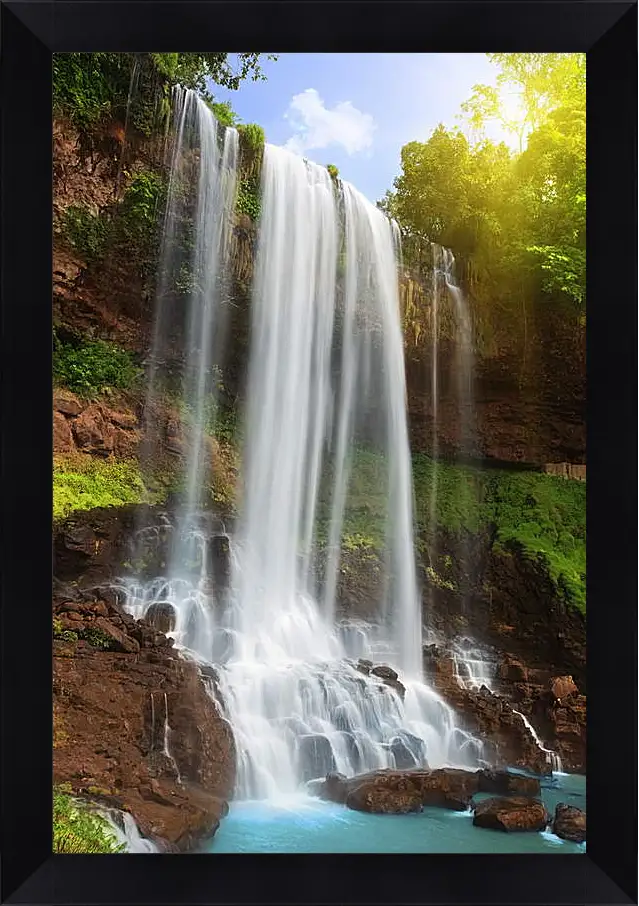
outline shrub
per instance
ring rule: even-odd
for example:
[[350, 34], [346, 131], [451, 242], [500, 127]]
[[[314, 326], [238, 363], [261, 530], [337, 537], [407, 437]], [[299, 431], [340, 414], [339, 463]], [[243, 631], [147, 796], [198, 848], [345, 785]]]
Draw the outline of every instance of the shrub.
[[333, 164], [327, 164], [326, 167], [332, 179], [336, 182], [339, 177], [339, 171], [337, 167]]
[[254, 222], [258, 220], [261, 212], [261, 204], [259, 184], [255, 178], [243, 179], [239, 181], [236, 205], [238, 211], [250, 217]]
[[64, 518], [76, 510], [86, 510], [98, 507], [121, 506], [128, 503], [138, 503], [143, 501], [147, 495], [137, 462], [96, 460], [88, 456], [77, 456], [69, 459], [59, 456], [54, 458], [53, 487], [53, 512], [54, 520]]
[[97, 261], [103, 256], [110, 230], [110, 221], [103, 215], [95, 215], [86, 207], [71, 205], [60, 216], [59, 224], [61, 233], [70, 245], [89, 262]]
[[237, 128], [240, 146], [242, 154], [252, 158], [257, 157], [261, 157], [265, 142], [265, 134], [263, 128], [257, 124], [240, 124]]
[[53, 793], [53, 853], [70, 853], [113, 854], [126, 852], [126, 845], [119, 843], [106, 818], [59, 788]]
[[130, 54], [91, 52], [87, 53], [54, 53], [53, 58], [53, 108], [56, 115], [66, 114], [79, 130], [89, 130], [108, 118], [112, 118], [127, 101], [132, 59]]
[[140, 375], [140, 369], [136, 367], [130, 354], [117, 345], [100, 340], [88, 341], [80, 341], [76, 343], [62, 343], [54, 337], [53, 370], [54, 383], [59, 386], [64, 386], [86, 398], [94, 397], [107, 388], [128, 389], [134, 384]]

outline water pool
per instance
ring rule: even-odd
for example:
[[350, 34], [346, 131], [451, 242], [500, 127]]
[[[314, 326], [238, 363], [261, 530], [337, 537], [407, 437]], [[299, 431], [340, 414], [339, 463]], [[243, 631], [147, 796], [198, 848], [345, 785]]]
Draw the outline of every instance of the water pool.
[[[510, 834], [473, 827], [471, 813], [429, 808], [418, 814], [404, 815], [371, 815], [351, 810], [343, 806], [301, 795], [274, 801], [249, 801], [232, 803], [228, 816], [223, 821], [214, 839], [207, 844], [205, 851], [212, 853], [543, 853], [584, 853], [585, 846], [564, 841], [549, 832]], [[552, 814], [557, 803], [562, 801], [585, 810], [586, 777], [563, 774], [543, 783], [542, 798]]]

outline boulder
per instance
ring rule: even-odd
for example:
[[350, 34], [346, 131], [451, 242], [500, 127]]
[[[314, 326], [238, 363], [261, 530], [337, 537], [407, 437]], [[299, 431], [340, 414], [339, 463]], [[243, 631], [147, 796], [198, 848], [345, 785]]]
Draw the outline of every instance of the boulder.
[[559, 837], [566, 840], [577, 843], [583, 843], [586, 839], [586, 813], [579, 808], [563, 803], [559, 803], [556, 807], [552, 830]]
[[346, 800], [347, 807], [356, 810], [370, 813], [385, 814], [403, 814], [421, 812], [423, 807], [420, 793], [413, 789], [401, 790], [370, 786], [364, 784], [355, 788], [348, 793]]
[[127, 653], [135, 653], [140, 650], [140, 646], [137, 641], [115, 626], [103, 617], [98, 616], [95, 621], [96, 628], [110, 639], [110, 649], [120, 651]]
[[390, 667], [386, 665], [379, 665], [374, 667], [370, 671], [371, 674], [384, 680], [397, 681], [398, 679], [398, 674]]
[[541, 787], [539, 779], [535, 777], [530, 777], [505, 771], [499, 771], [491, 769], [483, 769], [478, 773], [479, 779], [479, 792], [494, 793], [502, 796], [507, 795], [512, 795], [536, 797], [540, 796]]
[[162, 633], [173, 632], [176, 622], [176, 615], [175, 610], [172, 604], [168, 602], [156, 602], [150, 606], [145, 615], [145, 620], [158, 631]]
[[506, 798], [496, 797], [477, 803], [473, 805], [474, 813], [473, 824], [478, 827], [506, 832], [541, 831], [547, 826], [549, 817], [545, 807], [541, 801], [529, 798], [519, 797]]
[[83, 402], [70, 391], [62, 389], [56, 388], [53, 394], [53, 406], [54, 412], [58, 412], [70, 417], [75, 417], [79, 415], [88, 404]]
[[326, 736], [318, 734], [309, 734], [297, 737], [297, 745], [302, 781], [306, 781], [323, 776], [335, 770], [335, 760], [330, 742]]

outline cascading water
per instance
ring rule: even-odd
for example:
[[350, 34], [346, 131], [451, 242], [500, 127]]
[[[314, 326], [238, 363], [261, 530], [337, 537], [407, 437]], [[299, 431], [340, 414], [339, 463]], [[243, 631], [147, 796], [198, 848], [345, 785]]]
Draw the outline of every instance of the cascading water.
[[[149, 582], [126, 581], [128, 609], [137, 618], [154, 606], [168, 606], [175, 618], [174, 639], [194, 657], [216, 665], [221, 699], [236, 738], [238, 757], [237, 796], [263, 798], [293, 792], [305, 781], [335, 768], [348, 775], [373, 768], [424, 765], [476, 766], [482, 745], [457, 727], [453, 711], [421, 679], [421, 605], [414, 564], [411, 464], [407, 430], [403, 346], [399, 315], [395, 232], [386, 217], [348, 184], [335, 185], [327, 170], [268, 144], [263, 159], [261, 215], [254, 285], [246, 416], [242, 508], [235, 537], [229, 539], [231, 567], [228, 583], [217, 580], [215, 566], [221, 527], [200, 511], [200, 491], [204, 483], [205, 405], [220, 338], [220, 277], [224, 276], [226, 239], [235, 176], [236, 138], [230, 129], [220, 138], [206, 108], [188, 92], [179, 95], [174, 126], [176, 147], [198, 148], [199, 173], [194, 225], [196, 290], [190, 294], [186, 336], [189, 367], [182, 391], [194, 423], [186, 469], [186, 506], [173, 533], [167, 573]], [[373, 627], [338, 627], [335, 616], [344, 526], [354, 488], [362, 482], [361, 457], [373, 465], [374, 492], [384, 501], [379, 540], [385, 558]], [[164, 242], [164, 291], [176, 269], [173, 252], [185, 203], [183, 189], [184, 151], [174, 151]], [[370, 650], [400, 671], [403, 687], [349, 661], [353, 632], [360, 638], [362, 655]], [[151, 397], [155, 389], [168, 317], [160, 296], [149, 382]], [[317, 549], [326, 546], [323, 570], [318, 570]]]
[[[454, 368], [459, 426], [457, 441], [458, 459], [463, 462], [474, 457], [476, 447], [474, 393], [474, 345], [472, 320], [467, 300], [455, 277], [455, 259], [451, 250], [432, 243], [433, 273], [432, 302], [434, 315], [432, 380], [434, 423], [433, 428], [433, 458], [435, 463], [433, 484], [431, 488], [431, 537], [436, 538], [437, 472], [437, 459], [439, 448], [437, 415], [438, 411], [438, 359], [439, 307], [442, 300], [442, 283], [448, 296], [452, 301], [455, 326], [455, 359]], [[472, 568], [469, 538], [466, 533], [463, 538], [461, 555], [464, 578], [464, 584], [461, 590], [463, 601], [467, 605], [472, 584]], [[463, 510], [468, 510], [475, 489], [468, 479], [460, 478], [459, 493]]]

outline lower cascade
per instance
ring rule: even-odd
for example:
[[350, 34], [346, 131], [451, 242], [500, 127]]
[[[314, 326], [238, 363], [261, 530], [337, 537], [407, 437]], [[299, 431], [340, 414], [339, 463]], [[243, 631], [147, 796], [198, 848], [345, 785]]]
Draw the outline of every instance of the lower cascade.
[[[127, 610], [136, 617], [162, 612], [183, 652], [215, 667], [222, 706], [235, 734], [238, 759], [236, 794], [239, 798], [271, 798], [295, 792], [308, 781], [336, 770], [348, 776], [375, 768], [453, 765], [472, 768], [481, 762], [482, 744], [458, 727], [453, 710], [422, 680], [421, 605], [414, 560], [411, 469], [406, 410], [403, 350], [397, 286], [398, 232], [394, 224], [349, 184], [334, 181], [327, 170], [282, 149], [266, 144], [262, 170], [262, 206], [253, 297], [247, 397], [242, 508], [232, 537], [198, 508], [193, 488], [201, 457], [194, 451], [186, 459], [188, 503], [176, 526], [168, 526], [168, 574], [146, 582], [136, 578], [125, 579]], [[353, 490], [362, 481], [355, 449], [375, 458], [374, 481], [385, 502], [381, 570], [373, 619], [363, 624], [338, 619], [341, 538]], [[207, 368], [205, 343], [193, 349], [192, 369]], [[208, 180], [225, 178], [225, 168], [209, 167]], [[202, 443], [203, 431], [196, 426], [194, 444]], [[325, 551], [320, 569], [317, 550]], [[198, 419], [203, 406], [192, 406]], [[216, 194], [204, 184], [200, 192]]]

